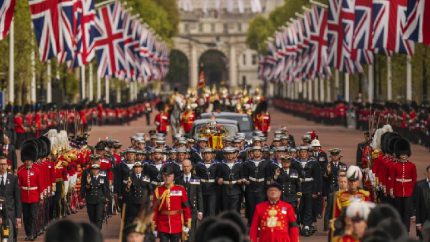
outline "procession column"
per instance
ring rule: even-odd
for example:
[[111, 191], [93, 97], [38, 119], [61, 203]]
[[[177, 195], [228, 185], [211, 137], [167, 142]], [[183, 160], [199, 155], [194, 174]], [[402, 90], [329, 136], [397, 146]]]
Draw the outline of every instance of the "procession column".
[[48, 60], [47, 63], [47, 86], [46, 90], [47, 94], [47, 98], [46, 99], [47, 103], [51, 103], [52, 101], [52, 85], [51, 78], [52, 80], [51, 65], [51, 60]]
[[[13, 19], [10, 26], [9, 41], [9, 70], [8, 89], [8, 100], [10, 104], [14, 103], [14, 98], [15, 100], [14, 93], [14, 23]], [[32, 97], [32, 103], [36, 101], [33, 101], [33, 95]], [[35, 61], [31, 62], [34, 63], [34, 62]]]
[[236, 48], [233, 43], [230, 46], [230, 53], [229, 64], [230, 70], [229, 74], [230, 84], [229, 86], [233, 88], [237, 87], [237, 63]]
[[412, 68], [411, 57], [409, 56], [407, 56], [407, 72], [406, 89], [406, 100], [408, 101], [412, 101]]
[[190, 74], [190, 81], [189, 86], [192, 88], [197, 87], [198, 81], [198, 66], [197, 51], [196, 47], [194, 43], [192, 43], [191, 46], [191, 55]]
[[373, 99], [374, 99], [373, 95], [374, 85], [374, 68], [373, 64], [369, 64], [371, 65], [368, 65], [368, 101], [369, 103], [373, 103]]

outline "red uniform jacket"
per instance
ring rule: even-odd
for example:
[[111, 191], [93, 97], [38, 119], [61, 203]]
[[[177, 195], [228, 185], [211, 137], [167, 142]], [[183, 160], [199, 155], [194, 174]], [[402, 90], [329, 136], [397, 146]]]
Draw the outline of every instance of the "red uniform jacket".
[[191, 132], [192, 127], [194, 122], [196, 118], [195, 113], [192, 111], [186, 111], [182, 114], [181, 119], [181, 125], [184, 130], [185, 133], [187, 133]]
[[28, 169], [23, 165], [18, 169], [18, 183], [20, 187], [21, 193], [21, 201], [24, 203], [36, 203], [40, 201], [40, 196], [43, 192], [42, 183], [42, 176], [40, 175], [40, 171], [36, 167], [32, 167]]
[[404, 162], [395, 162], [390, 166], [389, 173], [391, 183], [390, 188], [390, 192], [392, 191], [395, 197], [411, 197], [415, 186], [416, 185], [417, 173], [415, 164], [409, 161]]
[[[251, 242], [299, 242], [299, 232], [294, 209], [288, 202], [279, 201], [275, 204], [271, 204], [267, 201], [264, 202], [260, 203], [256, 206], [255, 211], [250, 229], [250, 236]], [[259, 236], [257, 235], [259, 230]], [[260, 240], [257, 240], [258, 236]]]
[[169, 118], [167, 113], [165, 112], [160, 112], [162, 113], [158, 113], [155, 118], [155, 123], [157, 131], [158, 132], [162, 133], [166, 133], [169, 125]]
[[[24, 133], [26, 132], [24, 128], [24, 123], [23, 119], [21, 115], [18, 115], [14, 117], [15, 131], [17, 133]], [[17, 148], [19, 148], [18, 146]]]
[[113, 179], [112, 167], [112, 163], [108, 159], [104, 158], [101, 158], [100, 161], [100, 170], [104, 172], [106, 172], [105, 173], [107, 177], [108, 181], [112, 181]]
[[175, 234], [182, 233], [182, 227], [186, 226], [190, 229], [191, 223], [191, 215], [190, 208], [188, 200], [188, 196], [186, 190], [183, 186], [174, 185], [169, 189], [164, 185], [156, 187], [153, 198], [154, 210], [154, 221], [157, 231], [164, 233]]
[[261, 113], [257, 115], [255, 119], [255, 124], [254, 124], [256, 129], [261, 131], [265, 133], [266, 133], [269, 131], [270, 125], [270, 115], [267, 113]]

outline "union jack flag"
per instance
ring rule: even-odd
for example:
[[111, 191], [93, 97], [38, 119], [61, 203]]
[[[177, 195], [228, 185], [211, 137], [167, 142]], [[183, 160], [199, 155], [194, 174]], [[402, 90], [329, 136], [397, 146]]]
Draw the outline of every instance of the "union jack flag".
[[7, 36], [13, 18], [15, 5], [15, 0], [0, 0], [0, 40], [2, 40]]
[[138, 61], [137, 60], [136, 46], [137, 42], [136, 38], [136, 34], [139, 23], [134, 19], [127, 13], [126, 12], [124, 23], [125, 23], [124, 32], [124, 36], [125, 62], [125, 67], [126, 77], [127, 79], [136, 80], [137, 78], [136, 73], [137, 75], [136, 69], [137, 71], [136, 65]]
[[142, 32], [140, 36], [139, 43], [139, 48], [140, 66], [140, 70], [142, 77], [145, 82], [149, 81], [150, 78], [152, 74], [151, 69], [151, 64], [149, 58], [149, 51], [148, 44], [150, 36], [150, 32], [144, 25], [142, 28]]
[[430, 1], [426, 0], [409, 0], [407, 8], [407, 20], [405, 28], [405, 38], [406, 38], [415, 42], [423, 43], [430, 46], [430, 29], [429, 25], [430, 21]]
[[404, 38], [404, 31], [406, 23], [406, 13], [407, 7], [406, 0], [374, 0], [372, 12], [373, 30], [374, 35], [372, 45], [376, 52], [390, 54], [393, 52], [411, 55], [413, 54], [414, 46], [412, 42]]
[[73, 7], [74, 1], [70, 0], [29, 0], [30, 10], [34, 29], [39, 48], [39, 52], [41, 61], [45, 61], [55, 57], [62, 52], [71, 52], [72, 39], [73, 35], [72, 33], [73, 19]]
[[369, 64], [373, 63], [372, 40], [372, 4], [372, 0], [355, 0], [354, 17], [353, 47], [352, 59], [362, 64]]
[[97, 10], [96, 26], [95, 47], [96, 54], [98, 61], [98, 73], [99, 77], [114, 76], [121, 78], [125, 69], [124, 42], [123, 36], [124, 26], [124, 16], [120, 3], [112, 3]]
[[352, 46], [354, 25], [354, 0], [329, 0], [328, 32], [329, 49], [328, 52], [329, 65], [343, 72], [352, 73], [360, 70], [357, 68], [358, 63], [354, 62], [351, 57], [353, 50]]
[[312, 67], [312, 71], [310, 72], [311, 78], [315, 78], [315, 76], [322, 77], [330, 74], [330, 69], [328, 68], [327, 57], [328, 40], [327, 39], [327, 26], [328, 14], [327, 10], [321, 7], [314, 5], [311, 10], [311, 34], [310, 41], [312, 44], [312, 51], [310, 57], [311, 58], [310, 63]]
[[78, 0], [75, 6], [75, 23], [74, 27], [76, 35], [75, 36], [76, 45], [73, 62], [72, 63], [73, 67], [85, 65], [91, 62], [95, 55], [94, 51], [95, 45], [96, 27], [95, 23], [96, 17], [96, 13], [94, 5], [94, 0]]

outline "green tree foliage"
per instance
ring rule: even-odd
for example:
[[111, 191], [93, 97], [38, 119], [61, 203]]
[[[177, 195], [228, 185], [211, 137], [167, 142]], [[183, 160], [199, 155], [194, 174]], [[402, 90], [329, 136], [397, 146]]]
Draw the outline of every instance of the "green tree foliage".
[[257, 16], [250, 22], [250, 26], [248, 31], [247, 33], [247, 37], [246, 41], [249, 47], [254, 50], [258, 51], [260, 53], [264, 53], [266, 49], [266, 45], [265, 42], [268, 38], [272, 36], [274, 32], [274, 29], [271, 22], [266, 18], [262, 16]]

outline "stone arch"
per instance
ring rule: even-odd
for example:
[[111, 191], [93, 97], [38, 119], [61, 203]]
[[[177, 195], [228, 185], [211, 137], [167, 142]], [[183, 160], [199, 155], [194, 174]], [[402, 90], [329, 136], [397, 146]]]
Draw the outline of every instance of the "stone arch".
[[180, 92], [185, 93], [189, 85], [188, 81], [190, 77], [189, 70], [190, 70], [189, 65], [189, 61], [187, 55], [183, 51], [176, 49], [172, 49], [170, 53], [170, 65], [169, 72], [166, 77], [166, 80], [172, 88], [172, 89], [177, 88]]
[[198, 61], [199, 69], [199, 73], [204, 72], [206, 83], [207, 86], [212, 87], [213, 85], [218, 86], [225, 86], [227, 81], [229, 78], [229, 71], [228, 73], [229, 67], [229, 61], [227, 57], [223, 51], [216, 49], [208, 49], [201, 54]]

